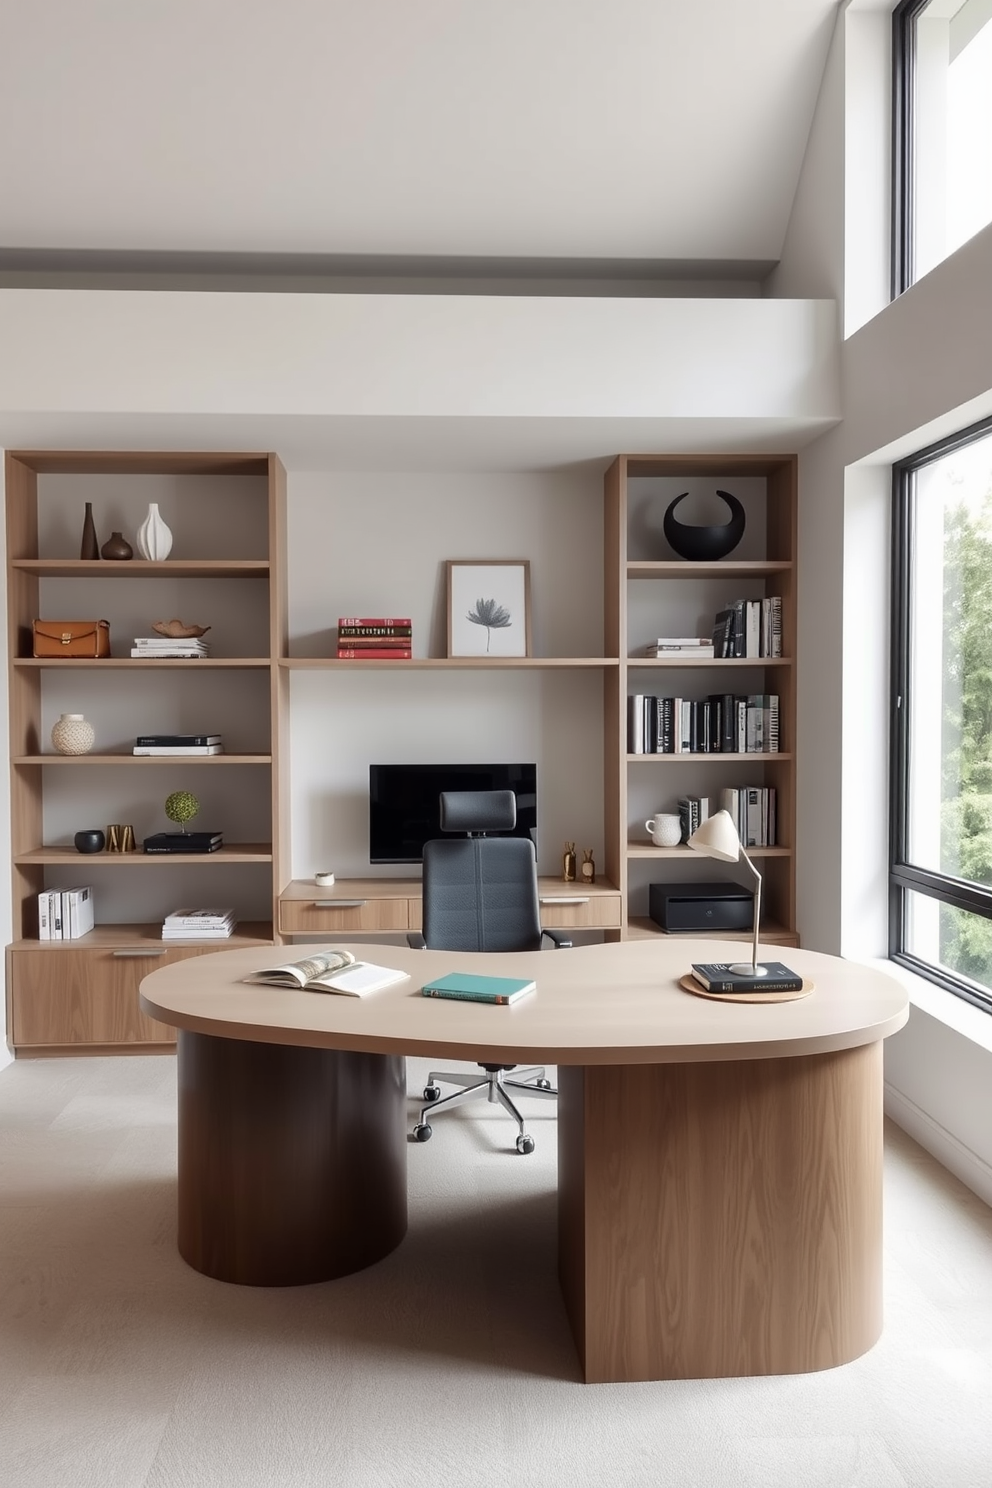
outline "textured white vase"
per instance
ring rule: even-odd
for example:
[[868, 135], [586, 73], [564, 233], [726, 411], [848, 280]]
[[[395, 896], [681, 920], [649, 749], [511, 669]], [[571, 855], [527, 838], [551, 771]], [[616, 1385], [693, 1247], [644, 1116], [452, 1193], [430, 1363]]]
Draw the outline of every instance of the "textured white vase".
[[58, 753], [66, 755], [78, 755], [88, 753], [93, 746], [95, 735], [92, 725], [85, 719], [84, 715], [63, 713], [53, 726], [51, 733], [52, 744]]
[[139, 551], [144, 559], [152, 561], [163, 561], [171, 550], [173, 539], [171, 530], [160, 515], [158, 503], [153, 502], [149, 504], [147, 516], [138, 529], [136, 540]]

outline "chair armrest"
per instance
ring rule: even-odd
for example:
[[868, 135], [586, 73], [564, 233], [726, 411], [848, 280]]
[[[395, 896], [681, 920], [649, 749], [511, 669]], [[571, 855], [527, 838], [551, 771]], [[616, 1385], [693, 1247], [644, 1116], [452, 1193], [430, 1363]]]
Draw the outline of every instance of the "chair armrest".
[[572, 948], [572, 940], [559, 931], [542, 928], [541, 935], [550, 940], [556, 949], [567, 948]]
[[426, 942], [421, 932], [408, 932], [406, 936], [408, 947], [421, 950], [426, 949]]

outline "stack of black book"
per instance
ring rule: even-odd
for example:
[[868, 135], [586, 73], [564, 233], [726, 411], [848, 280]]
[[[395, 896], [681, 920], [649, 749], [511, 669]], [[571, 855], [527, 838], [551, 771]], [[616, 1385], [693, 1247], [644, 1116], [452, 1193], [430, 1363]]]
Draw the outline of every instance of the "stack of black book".
[[223, 836], [222, 832], [195, 831], [174, 833], [159, 832], [143, 840], [143, 845], [145, 853], [177, 853], [202, 854], [217, 851], [223, 844]]

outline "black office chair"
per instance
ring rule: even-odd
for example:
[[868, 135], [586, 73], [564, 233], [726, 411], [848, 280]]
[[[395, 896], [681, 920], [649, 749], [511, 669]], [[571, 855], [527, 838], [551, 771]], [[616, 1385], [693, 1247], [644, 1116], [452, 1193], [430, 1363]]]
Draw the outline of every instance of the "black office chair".
[[[541, 931], [535, 850], [530, 838], [488, 836], [490, 832], [510, 832], [516, 823], [516, 801], [512, 790], [447, 792], [440, 795], [440, 825], [443, 832], [465, 834], [457, 838], [433, 839], [425, 844], [423, 856], [423, 932], [407, 935], [412, 948], [509, 952], [540, 949], [545, 937], [559, 948], [572, 943], [557, 932]], [[534, 1139], [526, 1132], [524, 1119], [507, 1090], [518, 1090], [540, 1098], [556, 1098], [557, 1093], [545, 1076], [545, 1068], [481, 1063], [481, 1072], [430, 1071], [424, 1093], [425, 1104], [413, 1133], [419, 1141], [428, 1141], [433, 1131], [426, 1114], [449, 1109], [479, 1095], [502, 1106], [518, 1123], [517, 1151], [523, 1155], [534, 1151]], [[459, 1086], [455, 1093], [442, 1098], [438, 1081]], [[508, 1071], [516, 1071], [513, 1079], [506, 1078]]]

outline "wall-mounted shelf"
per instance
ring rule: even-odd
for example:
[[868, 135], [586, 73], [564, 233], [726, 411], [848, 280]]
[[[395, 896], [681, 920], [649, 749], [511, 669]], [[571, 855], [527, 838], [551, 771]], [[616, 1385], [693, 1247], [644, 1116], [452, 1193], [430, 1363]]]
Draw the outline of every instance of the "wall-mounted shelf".
[[614, 669], [619, 667], [619, 659], [614, 657], [490, 657], [420, 658], [399, 659], [379, 658], [371, 660], [353, 659], [288, 657], [279, 659], [279, 666], [288, 670], [336, 670], [343, 671], [396, 669], [409, 671], [418, 670], [475, 670], [511, 670]]

